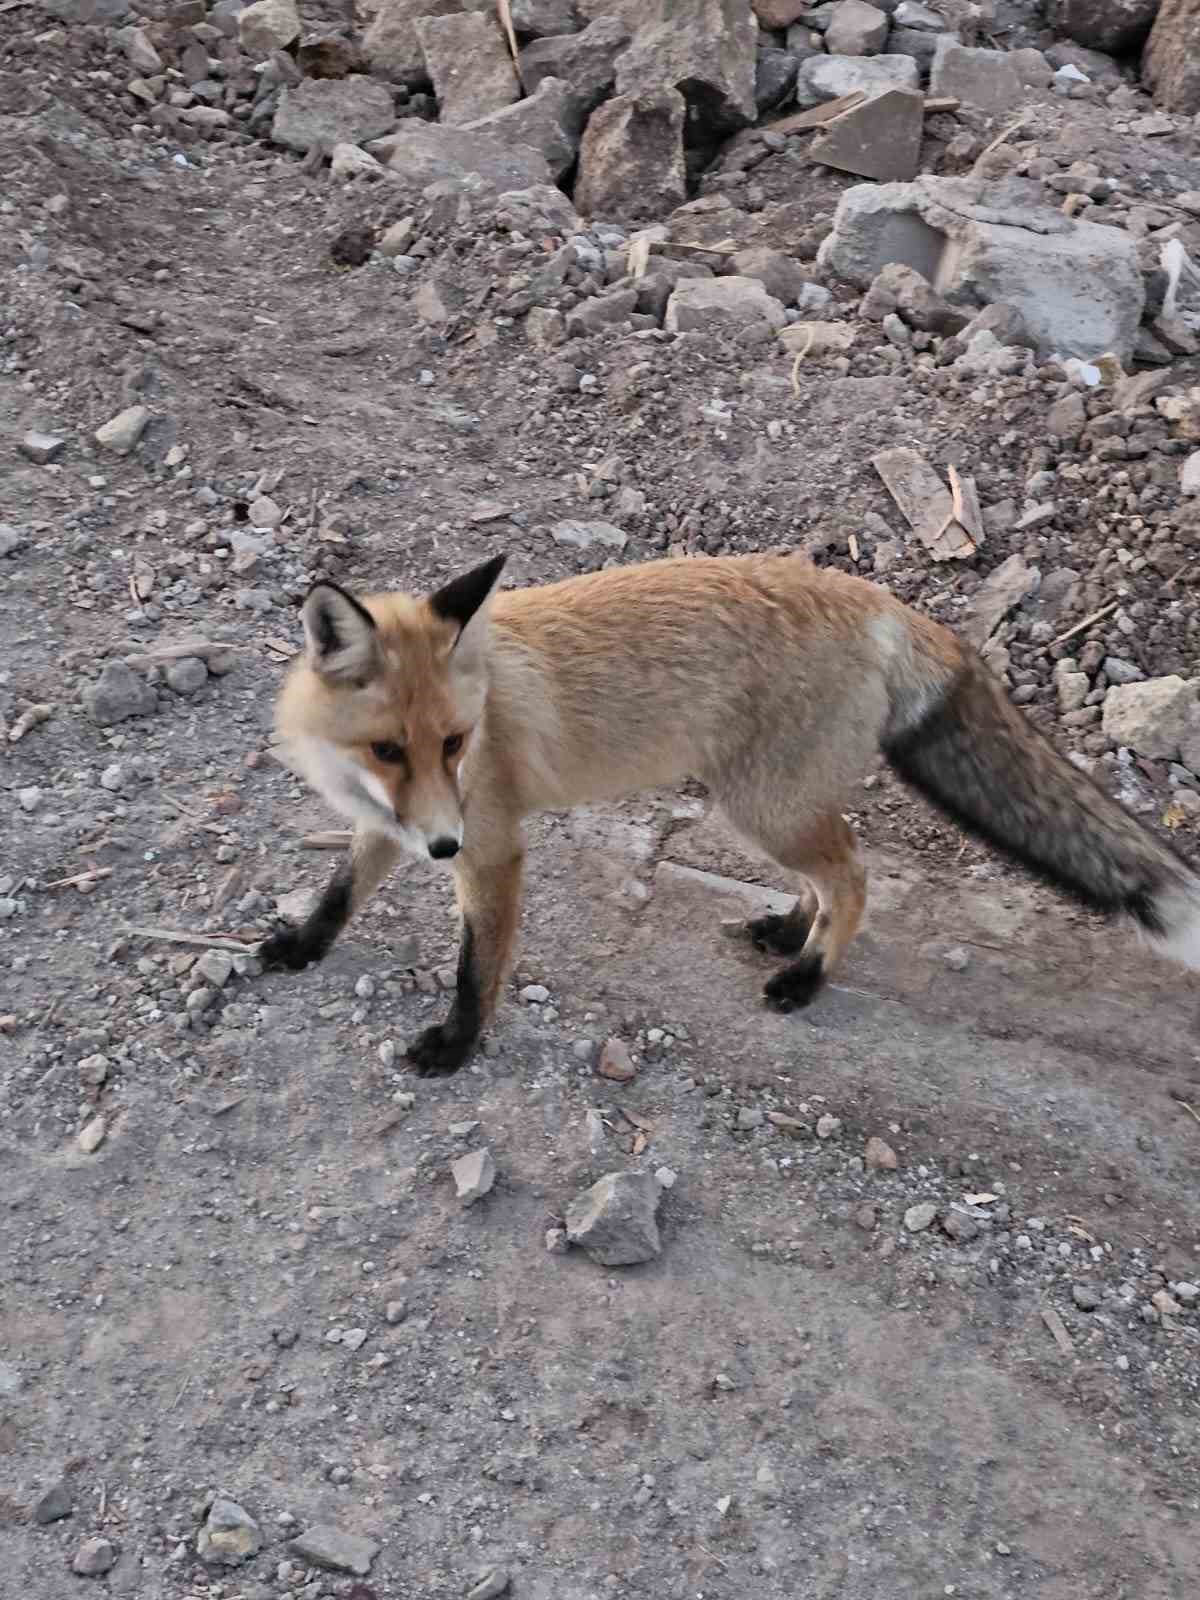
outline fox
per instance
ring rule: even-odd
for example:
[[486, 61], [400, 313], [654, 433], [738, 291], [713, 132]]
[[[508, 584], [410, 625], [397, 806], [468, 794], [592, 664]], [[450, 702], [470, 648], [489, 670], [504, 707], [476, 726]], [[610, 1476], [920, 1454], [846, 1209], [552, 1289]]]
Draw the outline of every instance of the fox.
[[866, 905], [867, 872], [842, 806], [881, 754], [902, 780], [967, 832], [1095, 912], [1129, 918], [1142, 935], [1184, 966], [1200, 969], [1200, 879], [1184, 860], [1055, 748], [1013, 703], [988, 665], [949, 630], [868, 580], [817, 565], [799, 554], [664, 558], [524, 588], [501, 589], [502, 553], [422, 597], [398, 592], [354, 595], [332, 582], [316, 582], [300, 609], [305, 644], [280, 689], [274, 720], [281, 759], [353, 826], [350, 847], [305, 921], [280, 927], [259, 949], [265, 968], [298, 971], [322, 959], [404, 853], [446, 864], [454, 874], [461, 925], [456, 987], [446, 1019], [426, 1028], [407, 1051], [416, 1075], [450, 1076], [468, 1061], [494, 1015], [514, 960], [524, 861], [522, 818], [699, 780], [737, 833], [797, 879], [794, 906], [745, 923], [752, 944], [784, 961], [765, 983], [766, 1002], [783, 1011], [810, 1004], [856, 937]]

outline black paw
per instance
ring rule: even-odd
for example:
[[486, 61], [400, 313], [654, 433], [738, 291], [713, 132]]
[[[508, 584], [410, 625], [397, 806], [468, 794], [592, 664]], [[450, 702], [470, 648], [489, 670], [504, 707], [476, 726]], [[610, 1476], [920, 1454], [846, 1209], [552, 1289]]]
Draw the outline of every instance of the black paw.
[[448, 1076], [458, 1071], [473, 1054], [478, 1035], [465, 1034], [446, 1023], [432, 1026], [424, 1031], [410, 1047], [407, 1053], [415, 1074], [424, 1077]]
[[300, 971], [319, 959], [324, 952], [304, 938], [302, 928], [289, 927], [281, 930], [264, 941], [257, 952], [265, 970], [277, 970]]
[[758, 950], [783, 956], [797, 954], [807, 940], [810, 923], [775, 914], [767, 914], [750, 920], [746, 924], [746, 933]]
[[808, 1005], [814, 998], [822, 986], [824, 979], [823, 956], [817, 954], [783, 969], [772, 977], [764, 987], [764, 995], [770, 1003], [783, 1012]]

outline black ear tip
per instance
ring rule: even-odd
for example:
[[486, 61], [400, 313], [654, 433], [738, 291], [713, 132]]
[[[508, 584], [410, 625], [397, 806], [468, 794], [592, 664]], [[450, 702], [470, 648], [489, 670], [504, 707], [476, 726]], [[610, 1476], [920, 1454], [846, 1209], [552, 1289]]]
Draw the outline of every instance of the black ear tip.
[[450, 582], [430, 597], [430, 604], [436, 614], [446, 620], [457, 623], [461, 629], [465, 626], [491, 593], [507, 560], [507, 553], [501, 553]]

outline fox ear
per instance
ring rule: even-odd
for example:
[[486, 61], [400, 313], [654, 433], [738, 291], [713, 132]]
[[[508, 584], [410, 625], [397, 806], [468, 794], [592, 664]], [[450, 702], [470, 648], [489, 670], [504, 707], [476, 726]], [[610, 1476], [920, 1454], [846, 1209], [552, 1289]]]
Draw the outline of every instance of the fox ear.
[[444, 620], [458, 625], [461, 633], [486, 603], [496, 584], [507, 559], [504, 553], [453, 580], [430, 597], [429, 603], [435, 614]]
[[375, 664], [377, 643], [375, 622], [369, 613], [350, 595], [335, 585], [323, 581], [312, 588], [301, 609], [309, 664], [322, 677], [338, 682], [368, 677]]

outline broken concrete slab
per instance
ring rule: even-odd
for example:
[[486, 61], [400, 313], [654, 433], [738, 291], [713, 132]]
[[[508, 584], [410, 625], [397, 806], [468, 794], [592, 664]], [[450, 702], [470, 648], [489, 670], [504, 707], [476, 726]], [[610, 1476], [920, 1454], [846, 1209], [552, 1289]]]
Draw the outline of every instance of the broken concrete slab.
[[755, 17], [745, 0], [641, 0], [637, 7], [604, 6], [631, 26], [633, 41], [617, 62], [616, 90], [619, 96], [655, 94], [668, 86], [682, 93], [692, 115], [713, 132], [732, 132], [756, 120], [755, 79], [757, 28]]
[[990, 573], [971, 597], [962, 631], [967, 640], [977, 649], [981, 649], [1007, 615], [1031, 595], [1036, 593], [1041, 583], [1041, 570], [1027, 563], [1021, 552], [1015, 552]]
[[491, 137], [506, 148], [521, 147], [536, 149], [545, 158], [556, 181], [561, 179], [575, 163], [579, 141], [580, 120], [573, 113], [570, 93], [566, 85], [554, 78], [546, 78], [540, 83], [537, 93], [466, 125], [467, 130]]
[[577, 210], [586, 217], [628, 220], [655, 219], [670, 205], [682, 203], [687, 193], [683, 135], [686, 107], [682, 94], [672, 88], [645, 95], [620, 94], [606, 101], [591, 115], [581, 142], [574, 199]]
[[896, 447], [877, 453], [872, 459], [872, 464], [897, 506], [919, 540], [936, 560], [969, 559], [983, 541], [983, 529], [971, 480], [957, 479], [958, 500], [943, 484], [939, 475], [919, 452], [905, 447]]
[[386, 85], [366, 76], [359, 75], [340, 79], [308, 78], [296, 85], [282, 89], [271, 131], [272, 142], [303, 154], [317, 145], [330, 149], [336, 144], [358, 145], [386, 134], [397, 125], [392, 93]]
[[664, 326], [668, 332], [681, 333], [696, 330], [727, 332], [764, 323], [775, 333], [787, 324], [784, 306], [767, 292], [762, 283], [756, 279], [731, 276], [722, 278], [685, 280], [676, 287], [667, 304]]
[[416, 18], [414, 25], [438, 103], [440, 124], [451, 126], [466, 126], [519, 100], [520, 86], [505, 36], [494, 13], [469, 12], [436, 17]]
[[893, 89], [916, 91], [920, 88], [920, 72], [917, 63], [907, 56], [860, 57], [823, 55], [813, 57], [801, 63], [797, 76], [796, 101], [801, 108], [814, 107], [826, 101], [838, 99], [858, 91], [870, 95]]
[[884, 182], [907, 181], [917, 176], [924, 122], [924, 95], [915, 91], [895, 88], [873, 96], [820, 126], [809, 146], [809, 156], [821, 165]]
[[604, 1266], [632, 1265], [651, 1260], [662, 1252], [656, 1216], [662, 1190], [651, 1173], [608, 1173], [571, 1204], [565, 1218], [568, 1241], [582, 1247], [591, 1259]]
[[1008, 53], [1000, 50], [966, 48], [952, 36], [943, 35], [938, 39], [930, 71], [930, 95], [953, 97], [988, 116], [1001, 116], [1010, 112], [1021, 100], [1024, 92], [1021, 78]]
[[529, 146], [505, 148], [488, 135], [407, 118], [393, 133], [368, 145], [369, 151], [393, 171], [399, 173], [420, 189], [438, 181], [476, 176], [503, 192], [552, 183], [552, 175], [544, 156]]
[[1131, 354], [1145, 299], [1135, 239], [1116, 229], [1069, 218], [1043, 204], [1041, 186], [1019, 179], [948, 178], [923, 175], [910, 184], [859, 185], [845, 192], [838, 206], [833, 228], [818, 252], [818, 263], [843, 280], [866, 287], [886, 263], [900, 261], [918, 270], [940, 295], [957, 304], [982, 306], [999, 301], [1017, 308], [1041, 351], [1091, 360], [1110, 351], [1123, 364]]

